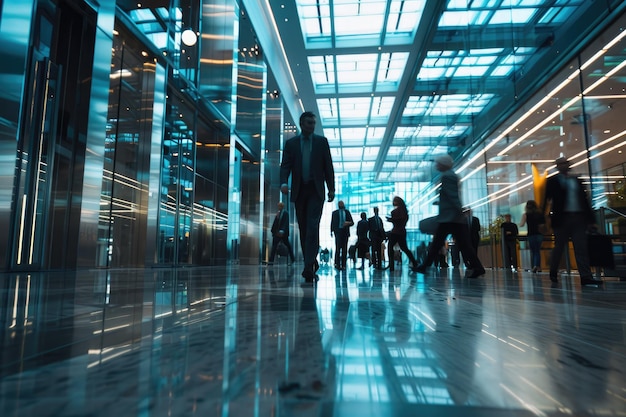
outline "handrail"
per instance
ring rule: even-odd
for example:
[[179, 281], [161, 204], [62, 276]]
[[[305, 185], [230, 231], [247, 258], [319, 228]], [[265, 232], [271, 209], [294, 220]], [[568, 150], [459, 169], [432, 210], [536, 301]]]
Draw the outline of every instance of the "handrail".
[[620, 212], [612, 208], [608, 207], [602, 207], [599, 209], [605, 209], [610, 211], [616, 214], [617, 214], [622, 217], [626, 218], [626, 214]]

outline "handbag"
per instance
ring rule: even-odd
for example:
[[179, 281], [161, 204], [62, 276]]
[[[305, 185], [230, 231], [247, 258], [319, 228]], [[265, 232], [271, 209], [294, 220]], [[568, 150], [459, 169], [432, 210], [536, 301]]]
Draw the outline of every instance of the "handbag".
[[609, 236], [597, 233], [588, 233], [587, 238], [589, 262], [590, 266], [602, 267], [611, 269], [615, 267], [614, 261], [613, 244], [611, 239]]
[[419, 223], [419, 228], [422, 233], [434, 235], [435, 234], [437, 230], [439, 225], [437, 216], [432, 216], [434, 217], [429, 217], [421, 220]]

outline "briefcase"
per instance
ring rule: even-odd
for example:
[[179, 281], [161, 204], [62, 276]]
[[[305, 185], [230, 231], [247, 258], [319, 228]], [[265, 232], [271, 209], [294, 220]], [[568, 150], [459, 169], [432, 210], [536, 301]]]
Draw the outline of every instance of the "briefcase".
[[613, 246], [611, 238], [609, 236], [595, 233], [587, 235], [590, 266], [609, 268], [614, 268], [614, 261]]
[[436, 232], [439, 225], [437, 216], [426, 218], [419, 222], [419, 228], [422, 233], [426, 234], [430, 234], [434, 235]]

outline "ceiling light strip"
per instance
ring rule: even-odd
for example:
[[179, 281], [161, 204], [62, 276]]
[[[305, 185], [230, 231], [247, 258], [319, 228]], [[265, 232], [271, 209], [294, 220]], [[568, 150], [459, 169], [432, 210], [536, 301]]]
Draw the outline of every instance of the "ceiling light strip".
[[[511, 131], [518, 126], [532, 114], [538, 108], [562, 89], [583, 70], [587, 68], [603, 56], [609, 49], [620, 41], [626, 35], [626, 31], [623, 31], [608, 43], [599, 51], [584, 63], [581, 65], [580, 69], [577, 69], [559, 85], [549, 93], [541, 100], [521, 117], [518, 121], [499, 135], [488, 145], [481, 151], [472, 157], [456, 171], [461, 172], [466, 169], [475, 161], [503, 139]], [[592, 89], [587, 89], [583, 94], [584, 94]]]
[[541, 122], [537, 124], [531, 129], [516, 140], [497, 154], [499, 156], [503, 156], [509, 151], [520, 143], [527, 138], [536, 132], [541, 129], [548, 123], [555, 118], [561, 114], [570, 107], [577, 103], [581, 100], [581, 96], [579, 95], [571, 99], [569, 102], [547, 117]]

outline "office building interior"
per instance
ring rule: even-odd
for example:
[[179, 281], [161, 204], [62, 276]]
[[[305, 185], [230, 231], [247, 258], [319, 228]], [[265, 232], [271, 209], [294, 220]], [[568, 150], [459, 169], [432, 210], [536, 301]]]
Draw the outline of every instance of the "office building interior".
[[[626, 416], [626, 51], [626, 0], [0, 0], [0, 231], [0, 415], [5, 416], [375, 416]], [[402, 196], [408, 207], [407, 242], [414, 254], [433, 237], [420, 231], [419, 221], [437, 215], [441, 176], [432, 161], [448, 154], [460, 179], [462, 203], [481, 221], [479, 256], [487, 272], [477, 279], [466, 279], [463, 263], [416, 274], [403, 254], [395, 270], [334, 266], [335, 241], [330, 232], [331, 214], [341, 199], [354, 217], [391, 214], [393, 197]], [[503, 259], [500, 225], [507, 214], [519, 225], [528, 199], [542, 203], [546, 180], [557, 173], [555, 159], [565, 157], [585, 185], [599, 233], [610, 237], [613, 264], [593, 267], [601, 286], [581, 286], [572, 246], [565, 250], [557, 283], [549, 281], [548, 266], [554, 239], [549, 231], [543, 238], [539, 271], [531, 263], [525, 227], [520, 227], [517, 268], [510, 270]], [[320, 247], [331, 254], [321, 258], [316, 285], [303, 284], [299, 226], [289, 196], [281, 194], [280, 168], [284, 143], [300, 133], [299, 118], [307, 110], [317, 115], [316, 133], [327, 137], [335, 169], [336, 199], [325, 203], [319, 229]], [[295, 262], [282, 255], [271, 261], [273, 217], [281, 200], [288, 211]]]

